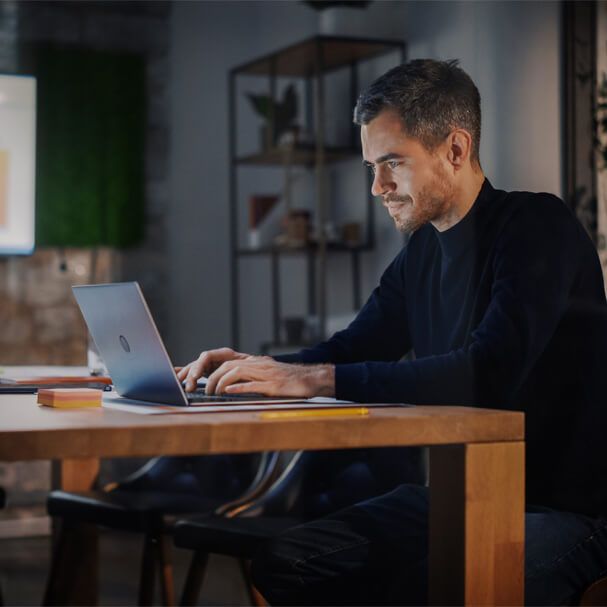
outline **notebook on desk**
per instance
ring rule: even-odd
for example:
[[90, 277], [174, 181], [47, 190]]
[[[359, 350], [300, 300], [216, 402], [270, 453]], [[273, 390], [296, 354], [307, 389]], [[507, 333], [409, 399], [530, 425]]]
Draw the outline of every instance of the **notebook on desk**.
[[205, 396], [202, 389], [195, 394], [186, 394], [177, 376], [140, 288], [137, 282], [73, 286], [74, 295], [82, 313], [90, 333], [107, 367], [117, 394], [123, 398], [147, 404], [170, 405], [178, 406], [259, 403], [272, 404], [298, 402], [302, 399], [271, 397], [255, 395], [221, 396]]
[[109, 390], [111, 386], [111, 381], [109, 377], [97, 376], [91, 376], [87, 367], [63, 366], [42, 366], [21, 365], [3, 367], [0, 371], [0, 394], [36, 393], [39, 388], [91, 388], [104, 390]]

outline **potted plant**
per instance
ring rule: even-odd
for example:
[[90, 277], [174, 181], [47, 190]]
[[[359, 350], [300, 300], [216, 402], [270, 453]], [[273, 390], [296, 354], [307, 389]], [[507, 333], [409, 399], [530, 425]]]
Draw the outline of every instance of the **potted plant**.
[[297, 137], [298, 126], [294, 123], [298, 109], [298, 102], [295, 87], [292, 83], [285, 90], [281, 101], [276, 101], [268, 95], [262, 95], [246, 93], [256, 114], [263, 118], [265, 123], [261, 126], [261, 136], [262, 148], [266, 150], [274, 147], [291, 132], [292, 143]]

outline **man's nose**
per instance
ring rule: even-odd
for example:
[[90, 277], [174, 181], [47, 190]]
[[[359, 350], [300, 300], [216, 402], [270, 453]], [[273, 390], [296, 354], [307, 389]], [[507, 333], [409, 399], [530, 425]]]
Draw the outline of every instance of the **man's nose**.
[[380, 196], [392, 192], [396, 191], [396, 184], [391, 180], [386, 178], [384, 172], [379, 167], [374, 176], [371, 191], [373, 196]]

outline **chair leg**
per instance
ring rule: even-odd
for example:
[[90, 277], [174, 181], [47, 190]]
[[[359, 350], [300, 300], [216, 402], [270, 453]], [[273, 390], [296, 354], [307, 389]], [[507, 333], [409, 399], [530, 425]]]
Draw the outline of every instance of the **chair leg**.
[[183, 606], [193, 606], [197, 605], [209, 557], [208, 553], [198, 550], [194, 554], [189, 568], [180, 603]]
[[175, 603], [174, 596], [174, 591], [173, 568], [172, 563], [171, 548], [168, 536], [161, 533], [156, 538], [157, 560], [159, 571], [160, 582], [163, 605], [170, 607], [174, 607]]
[[66, 593], [61, 591], [63, 590], [66, 576], [66, 571], [65, 561], [67, 558], [66, 552], [70, 542], [67, 537], [68, 533], [65, 523], [58, 528], [54, 524], [54, 545], [52, 549], [51, 563], [42, 604], [44, 606], [60, 604], [59, 596]]
[[238, 559], [242, 575], [246, 584], [249, 597], [250, 603], [256, 607], [268, 607], [268, 604], [263, 597], [255, 587], [252, 580], [251, 571], [251, 562], [245, 559]]
[[141, 607], [147, 607], [153, 604], [155, 584], [156, 559], [155, 540], [154, 535], [145, 533], [144, 544], [141, 566], [138, 599], [138, 605]]
[[98, 545], [98, 532], [96, 526], [80, 523], [68, 523], [63, 520], [53, 552], [51, 567], [43, 600], [43, 605], [97, 605], [98, 569], [97, 565]]

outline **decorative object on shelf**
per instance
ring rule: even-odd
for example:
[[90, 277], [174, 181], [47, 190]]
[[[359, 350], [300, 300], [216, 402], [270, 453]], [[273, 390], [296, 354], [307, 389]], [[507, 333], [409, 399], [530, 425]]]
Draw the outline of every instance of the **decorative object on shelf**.
[[341, 230], [342, 234], [342, 240], [345, 245], [350, 246], [360, 246], [362, 242], [362, 227], [360, 222], [348, 222], [343, 225]]
[[295, 124], [290, 126], [286, 129], [279, 135], [277, 139], [277, 143], [278, 147], [282, 149], [293, 150], [302, 140], [302, 136], [300, 126]]
[[333, 244], [338, 243], [340, 239], [336, 225], [333, 221], [326, 221], [324, 225], [324, 233], [325, 239], [328, 244]]
[[249, 246], [252, 248], [258, 248], [264, 244], [261, 232], [264, 221], [280, 200], [278, 195], [252, 195], [249, 199]]
[[293, 247], [302, 247], [308, 244], [311, 224], [310, 212], [308, 210], [298, 209], [289, 211], [284, 220], [284, 232], [277, 241], [280, 246]]
[[294, 84], [290, 84], [285, 90], [282, 101], [275, 101], [270, 95], [246, 94], [255, 112], [266, 121], [261, 128], [261, 137], [262, 149], [266, 150], [275, 147], [280, 141], [285, 145], [296, 145], [299, 127], [294, 124], [298, 109], [298, 102]]
[[[343, 244], [340, 231], [333, 221], [328, 220], [324, 222], [323, 238], [326, 245], [338, 245]], [[317, 232], [312, 231], [309, 237], [309, 242], [315, 245], [319, 245], [319, 237]]]

